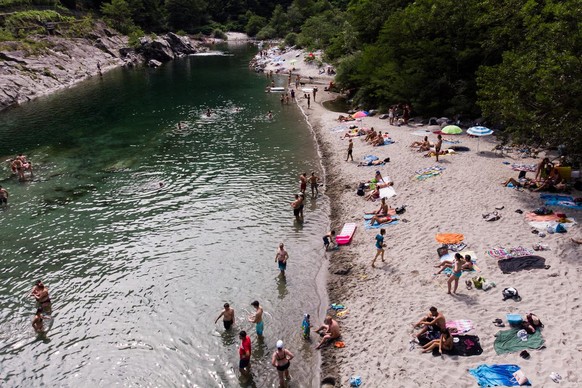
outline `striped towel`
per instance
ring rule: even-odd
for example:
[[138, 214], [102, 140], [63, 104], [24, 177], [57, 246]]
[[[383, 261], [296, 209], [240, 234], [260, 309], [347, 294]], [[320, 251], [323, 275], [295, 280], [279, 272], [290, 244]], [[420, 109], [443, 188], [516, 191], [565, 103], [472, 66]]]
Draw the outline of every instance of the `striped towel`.
[[474, 327], [473, 323], [471, 320], [464, 319], [460, 320], [456, 320], [448, 321], [446, 323], [446, 328], [451, 329], [451, 334], [454, 335], [459, 335], [470, 331], [475, 328]]

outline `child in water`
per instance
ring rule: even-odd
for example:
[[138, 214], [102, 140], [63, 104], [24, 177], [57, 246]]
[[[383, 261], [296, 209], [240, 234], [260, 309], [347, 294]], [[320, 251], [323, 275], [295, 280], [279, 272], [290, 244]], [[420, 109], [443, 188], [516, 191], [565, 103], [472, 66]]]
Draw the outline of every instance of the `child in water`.
[[306, 339], [310, 339], [310, 331], [311, 327], [310, 320], [310, 315], [308, 314], [304, 314], [303, 322], [302, 322], [301, 326], [303, 333], [303, 337]]

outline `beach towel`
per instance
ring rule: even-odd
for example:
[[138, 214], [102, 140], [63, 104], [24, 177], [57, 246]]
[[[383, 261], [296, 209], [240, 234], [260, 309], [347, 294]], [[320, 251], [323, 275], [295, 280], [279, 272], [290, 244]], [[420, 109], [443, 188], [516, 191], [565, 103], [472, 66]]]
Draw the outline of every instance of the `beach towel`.
[[464, 240], [464, 236], [463, 234], [453, 233], [440, 233], [435, 236], [436, 241], [442, 244], [457, 244]]
[[421, 137], [432, 135], [432, 132], [427, 130], [417, 130], [409, 133], [412, 135], [417, 136], [423, 136]]
[[582, 202], [580, 201], [576, 202], [574, 198], [575, 197], [563, 195], [547, 194], [541, 194], [540, 197], [544, 202], [545, 206], [557, 206], [576, 209], [578, 210], [582, 210]]
[[541, 331], [539, 328], [532, 334], [528, 334], [527, 341], [523, 341], [516, 335], [521, 328], [512, 328], [512, 329], [500, 331], [495, 335], [494, 348], [497, 354], [499, 355], [507, 353], [514, 353], [526, 349], [539, 349], [543, 346], [545, 341], [542, 336]]
[[555, 230], [557, 225], [560, 224], [567, 230], [576, 225], [577, 225], [576, 220], [572, 218], [568, 218], [560, 222], [558, 221], [533, 221], [529, 222], [529, 225], [534, 228], [545, 231], [549, 227]]
[[390, 198], [396, 195], [395, 188], [394, 190], [393, 186], [389, 186], [387, 187], [381, 188], [379, 192], [380, 198]]
[[486, 251], [487, 254], [492, 257], [498, 259], [506, 259], [518, 257], [530, 256], [534, 254], [534, 251], [520, 246], [516, 247], [506, 248], [501, 247], [492, 249]]
[[525, 219], [528, 221], [544, 222], [547, 221], [556, 221], [560, 219], [560, 217], [555, 213], [547, 215], [538, 215], [535, 213], [531, 212], [525, 214]]
[[[469, 271], [464, 270], [463, 272], [473, 273], [474, 272], [479, 272], [481, 271], [479, 267], [478, 267], [476, 263], [477, 257], [475, 252], [473, 251], [461, 251], [463, 252], [458, 252], [464, 257], [466, 256], [464, 255], [469, 255], [473, 264], [473, 270]], [[446, 260], [452, 263], [454, 262], [454, 255], [453, 253], [449, 253], [440, 257], [440, 261], [442, 262]], [[447, 275], [451, 275], [453, 273], [452, 268], [444, 268], [443, 273]]]
[[379, 159], [377, 156], [371, 155], [367, 155], [363, 157], [363, 161], [366, 162], [370, 162], [375, 161]]
[[440, 175], [441, 173], [445, 168], [441, 166], [431, 166], [433, 167], [429, 167], [417, 170], [415, 173], [415, 178], [418, 180], [424, 180], [434, 176]]
[[501, 259], [498, 262], [499, 267], [503, 273], [507, 273], [516, 272], [524, 270], [537, 269], [545, 269], [546, 267], [544, 258], [539, 256], [523, 256], [525, 257], [520, 257]]
[[450, 144], [459, 144], [462, 142], [459, 140], [453, 140], [447, 139], [443, 139], [443, 143]]
[[470, 148], [465, 146], [452, 146], [448, 148], [451, 149], [455, 151], [456, 152], [466, 152], [470, 151]]
[[455, 244], [445, 244], [448, 250], [451, 251], [455, 252], [459, 252], [466, 248], [467, 246], [468, 245], [462, 242], [461, 243]]
[[515, 171], [536, 172], [537, 168], [537, 165], [535, 164], [518, 164], [516, 163], [511, 165], [511, 169], [514, 171]]
[[463, 319], [461, 320], [455, 320], [447, 321], [446, 324], [446, 328], [452, 329], [451, 330], [451, 334], [455, 336], [463, 334], [468, 332], [474, 328], [473, 322], [471, 320]]
[[[477, 380], [478, 385], [483, 387], [502, 386], [519, 386], [519, 384], [513, 376], [516, 371], [521, 369], [519, 366], [511, 364], [496, 364], [492, 365], [482, 364], [473, 369], [469, 369], [469, 373]], [[524, 385], [532, 385], [529, 381]]]
[[395, 141], [390, 138], [385, 138], [384, 141], [384, 145], [389, 145], [395, 143]]
[[340, 125], [330, 128], [330, 131], [333, 132], [341, 132], [346, 131], [349, 127], [346, 125]]
[[[479, 355], [483, 353], [483, 350], [480, 344], [479, 336], [469, 335], [460, 335], [454, 338], [453, 347], [452, 351], [445, 351], [444, 354], [451, 355], [463, 356], [465, 357]], [[436, 349], [438, 353], [438, 349]]]

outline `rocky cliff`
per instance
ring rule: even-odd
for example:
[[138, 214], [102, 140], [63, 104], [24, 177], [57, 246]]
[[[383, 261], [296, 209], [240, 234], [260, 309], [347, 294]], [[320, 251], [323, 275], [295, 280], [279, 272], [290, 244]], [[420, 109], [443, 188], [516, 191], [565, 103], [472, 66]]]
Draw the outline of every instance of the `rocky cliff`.
[[181, 56], [205, 50], [198, 42], [193, 42], [188, 38], [171, 33], [160, 37], [144, 37], [140, 39], [140, 45], [136, 49], [128, 47], [128, 39], [99, 23], [89, 38], [65, 38], [54, 36], [37, 37], [36, 41], [40, 47], [32, 51], [17, 42], [3, 42], [6, 49], [0, 52], [0, 110], [73, 85], [89, 77], [119, 66], [133, 66], [148, 62], [152, 67]]

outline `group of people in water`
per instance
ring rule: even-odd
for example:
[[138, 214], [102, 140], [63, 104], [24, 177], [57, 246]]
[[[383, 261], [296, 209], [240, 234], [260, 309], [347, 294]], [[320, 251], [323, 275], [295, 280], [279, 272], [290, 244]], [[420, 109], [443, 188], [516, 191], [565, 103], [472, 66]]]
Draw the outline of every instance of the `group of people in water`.
[[[279, 382], [281, 387], [286, 386], [286, 380], [290, 379], [289, 368], [290, 362], [295, 356], [289, 350], [285, 348], [282, 340], [278, 340], [276, 344], [276, 351], [272, 354], [271, 363], [278, 372]], [[248, 376], [250, 373], [250, 364], [252, 352], [252, 343], [249, 334], [244, 330], [240, 330], [239, 335], [240, 342], [239, 349], [239, 370], [242, 376]], [[328, 342], [338, 339], [341, 335], [341, 331], [338, 323], [330, 316], [326, 316], [322, 325], [314, 331], [322, 337], [315, 349], [319, 349]], [[256, 311], [247, 317], [247, 321], [255, 325], [255, 331], [260, 341], [264, 338], [264, 316], [265, 312], [259, 302], [255, 300], [250, 304]], [[215, 320], [215, 325], [222, 317], [222, 322], [225, 330], [231, 330], [235, 325], [235, 310], [231, 307], [229, 303], [225, 303], [223, 309]], [[307, 340], [311, 340], [310, 333], [312, 328], [309, 314], [304, 314], [303, 320], [301, 325], [303, 338]], [[281, 243], [275, 260], [281, 260], [281, 255], [285, 262], [288, 255], [284, 249], [284, 245]]]
[[[29, 172], [29, 176], [31, 179], [34, 175], [33, 174], [32, 163], [28, 160], [26, 156], [20, 153], [15, 157], [7, 160], [13, 175], [17, 177], [20, 182], [26, 181], [25, 173]], [[0, 186], [0, 209], [6, 210], [8, 207], [9, 192], [2, 186]]]

